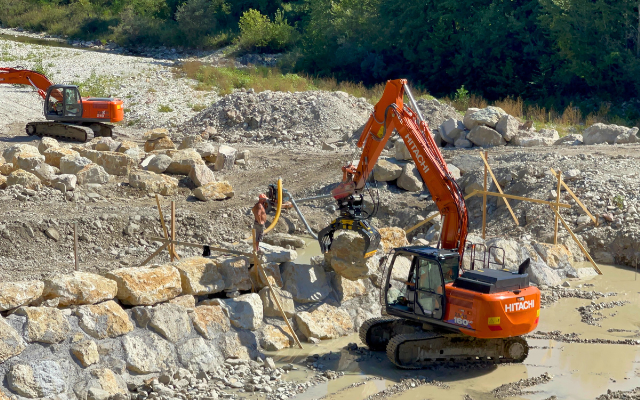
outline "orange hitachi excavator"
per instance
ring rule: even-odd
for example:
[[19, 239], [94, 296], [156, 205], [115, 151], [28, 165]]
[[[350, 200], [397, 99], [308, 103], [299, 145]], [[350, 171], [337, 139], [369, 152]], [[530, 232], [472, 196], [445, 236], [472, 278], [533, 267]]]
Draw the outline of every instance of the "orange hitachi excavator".
[[0, 84], [19, 84], [33, 86], [44, 100], [44, 116], [49, 121], [29, 122], [26, 126], [26, 133], [29, 135], [46, 136], [71, 139], [86, 142], [89, 135], [100, 136], [113, 136], [113, 125], [107, 124], [122, 121], [124, 117], [123, 103], [121, 99], [109, 98], [93, 98], [81, 97], [77, 85], [55, 85], [43, 74], [31, 70], [11, 68], [0, 68]]
[[[400, 368], [412, 369], [453, 362], [467, 363], [482, 362], [521, 362], [528, 356], [528, 344], [521, 336], [534, 330], [538, 324], [540, 305], [540, 291], [529, 284], [526, 261], [513, 272], [505, 268], [489, 268], [491, 254], [501, 254], [497, 248], [482, 251], [482, 260], [476, 260], [474, 245], [469, 270], [463, 271], [463, 259], [468, 228], [467, 211], [462, 192], [452, 176], [407, 86], [406, 79], [388, 81], [384, 91], [361, 135], [358, 145], [363, 151], [357, 166], [349, 165], [343, 167], [343, 182], [331, 192], [341, 211], [340, 217], [318, 234], [322, 250], [328, 251], [336, 230], [349, 229], [362, 233], [366, 240], [365, 258], [375, 252], [381, 236], [368, 222], [362, 206], [366, 182], [382, 150], [395, 130], [408, 148], [419, 172], [443, 218], [440, 244], [437, 248], [426, 246], [409, 246], [395, 249], [386, 257], [381, 295], [385, 317], [371, 319], [360, 326], [360, 339], [372, 350], [386, 350], [389, 359]], [[403, 103], [406, 94], [415, 111]]]

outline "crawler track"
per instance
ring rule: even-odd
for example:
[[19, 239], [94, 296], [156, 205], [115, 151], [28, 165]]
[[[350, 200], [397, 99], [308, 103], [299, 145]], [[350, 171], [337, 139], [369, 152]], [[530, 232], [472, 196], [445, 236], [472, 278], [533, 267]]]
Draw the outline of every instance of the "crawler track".
[[40, 122], [28, 122], [25, 129], [28, 135], [33, 136], [43, 136], [57, 138], [68, 139], [83, 142], [91, 139], [95, 136], [101, 136], [112, 137], [112, 125], [97, 123], [92, 123], [89, 127], [73, 124], [59, 122], [45, 121]]

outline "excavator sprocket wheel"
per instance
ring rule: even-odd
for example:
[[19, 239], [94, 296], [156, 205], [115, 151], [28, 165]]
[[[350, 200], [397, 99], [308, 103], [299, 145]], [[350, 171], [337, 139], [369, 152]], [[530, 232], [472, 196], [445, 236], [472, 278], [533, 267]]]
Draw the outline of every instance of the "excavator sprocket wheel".
[[527, 358], [529, 348], [526, 340], [520, 337], [497, 339], [479, 339], [460, 334], [441, 334], [433, 332], [421, 332], [394, 336], [386, 348], [388, 359], [401, 369], [419, 369], [436, 366], [449, 365], [494, 364], [505, 363], [523, 362]]
[[367, 346], [372, 351], [384, 351], [388, 343], [392, 336], [393, 332], [392, 326], [394, 322], [398, 320], [397, 318], [381, 317], [366, 320], [360, 327], [359, 334], [361, 342]]

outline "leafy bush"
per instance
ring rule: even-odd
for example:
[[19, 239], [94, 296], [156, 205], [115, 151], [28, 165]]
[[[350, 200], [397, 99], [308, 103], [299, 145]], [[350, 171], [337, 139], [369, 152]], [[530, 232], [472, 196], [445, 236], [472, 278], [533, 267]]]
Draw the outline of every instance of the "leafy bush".
[[278, 10], [273, 21], [256, 10], [251, 9], [243, 13], [239, 22], [240, 36], [237, 42], [240, 49], [246, 51], [275, 52], [281, 52], [292, 46], [295, 42], [296, 32], [294, 28], [288, 24], [282, 11]]

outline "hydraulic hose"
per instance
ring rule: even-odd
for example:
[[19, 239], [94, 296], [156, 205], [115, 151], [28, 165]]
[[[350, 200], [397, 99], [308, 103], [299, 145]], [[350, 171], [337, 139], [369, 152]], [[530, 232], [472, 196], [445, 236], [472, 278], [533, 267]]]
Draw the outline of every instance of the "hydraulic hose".
[[281, 213], [282, 203], [282, 180], [283, 179], [279, 178], [277, 184], [278, 191], [277, 204], [276, 214], [274, 219], [270, 226], [265, 229], [264, 232], [265, 234], [272, 230], [276, 225], [279, 219]]

